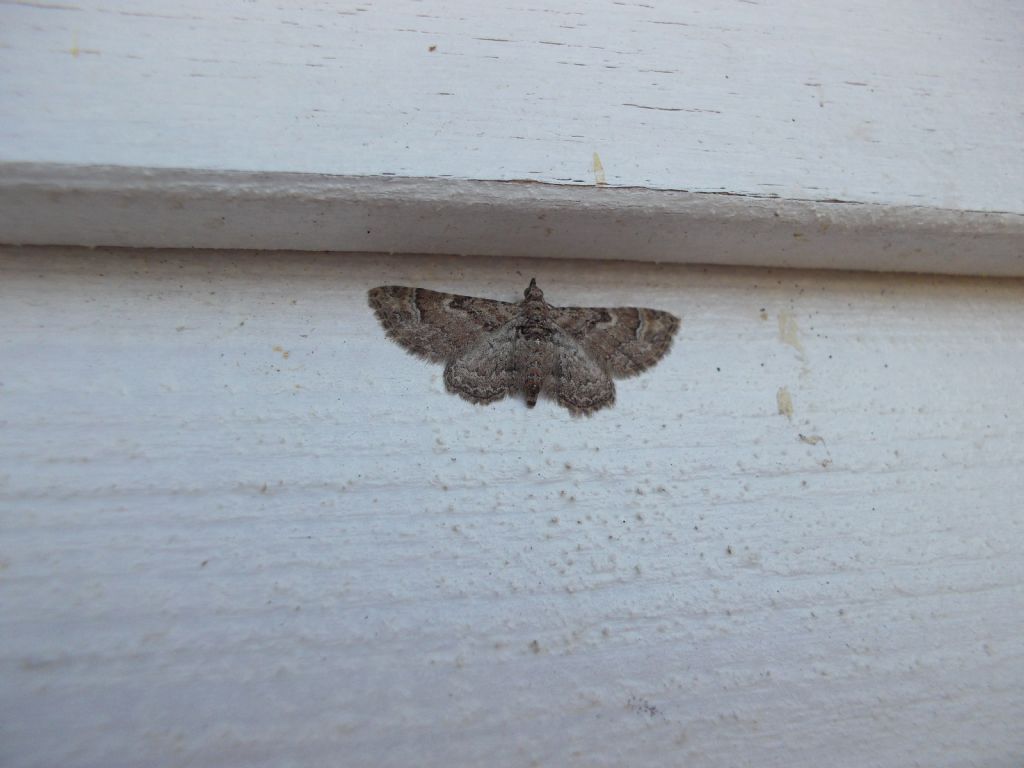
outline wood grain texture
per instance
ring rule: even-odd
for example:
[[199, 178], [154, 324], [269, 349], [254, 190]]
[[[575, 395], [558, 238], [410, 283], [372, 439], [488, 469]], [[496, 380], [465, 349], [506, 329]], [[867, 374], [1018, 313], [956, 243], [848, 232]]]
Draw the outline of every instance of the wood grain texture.
[[[0, 762], [7, 766], [540, 765], [865, 766], [1017, 766], [1024, 751], [1024, 517], [1024, 405], [1018, 395], [1024, 367], [1024, 282], [961, 279], [564, 262], [261, 253], [118, 252], [7, 248], [0, 259], [0, 569]], [[619, 406], [582, 421], [543, 401], [532, 412], [509, 400], [481, 408], [446, 395], [439, 371], [388, 342], [365, 301], [368, 287], [394, 282], [514, 300], [532, 274], [565, 304], [657, 306], [683, 317], [674, 352], [647, 375], [621, 382]]]
[[1024, 134], [1021, 130], [1024, 6], [1014, 0], [947, 3], [938, 9], [928, 0], [809, 3], [800, 0], [576, 3], [560, 0], [519, 3], [368, 1], [348, 6], [315, 0], [289, 3], [250, 2], [76, 0], [69, 2], [5, 2], [0, 5], [0, 157], [3, 161], [319, 173], [359, 176], [443, 177], [669, 189], [1024, 213]]

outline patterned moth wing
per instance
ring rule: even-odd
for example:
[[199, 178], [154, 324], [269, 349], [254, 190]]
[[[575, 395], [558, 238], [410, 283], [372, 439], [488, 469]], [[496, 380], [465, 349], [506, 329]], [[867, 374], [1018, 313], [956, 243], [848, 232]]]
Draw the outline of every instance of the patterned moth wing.
[[654, 365], [669, 350], [680, 320], [666, 311], [632, 307], [612, 308], [554, 307], [543, 300], [543, 293], [533, 279], [518, 304], [401, 286], [382, 286], [369, 291], [369, 301], [388, 336], [412, 353], [446, 365], [444, 378], [447, 389], [475, 403], [489, 403], [519, 391], [525, 394], [527, 405], [532, 408], [541, 394], [548, 394], [574, 414], [589, 414], [615, 402], [615, 387], [612, 379], [633, 376]]
[[514, 340], [515, 328], [511, 322], [497, 331], [484, 335], [473, 345], [448, 363], [444, 375], [447, 390], [476, 403], [485, 404], [499, 400], [514, 392], [516, 388], [514, 353]]
[[552, 309], [552, 318], [555, 323], [580, 344], [607, 373], [616, 378], [625, 378], [637, 375], [658, 362], [669, 350], [680, 323], [677, 317], [668, 312], [646, 308], [629, 307], [607, 308], [564, 307]]
[[615, 403], [615, 387], [611, 377], [592, 356], [570, 338], [560, 333], [555, 336], [559, 351], [555, 394], [558, 402], [573, 413], [588, 414]]
[[369, 303], [389, 337], [410, 352], [433, 362], [449, 362], [455, 354], [471, 347], [485, 334], [496, 330], [513, 319], [518, 311], [518, 305], [499, 301], [439, 292], [421, 288], [389, 285], [374, 288], [369, 291]]

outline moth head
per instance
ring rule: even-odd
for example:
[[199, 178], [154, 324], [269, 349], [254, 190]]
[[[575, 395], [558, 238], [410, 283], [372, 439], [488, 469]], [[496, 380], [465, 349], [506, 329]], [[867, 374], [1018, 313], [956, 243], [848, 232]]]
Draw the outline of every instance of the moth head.
[[532, 278], [529, 286], [524, 292], [524, 297], [528, 300], [543, 300], [543, 291], [537, 286], [535, 278]]

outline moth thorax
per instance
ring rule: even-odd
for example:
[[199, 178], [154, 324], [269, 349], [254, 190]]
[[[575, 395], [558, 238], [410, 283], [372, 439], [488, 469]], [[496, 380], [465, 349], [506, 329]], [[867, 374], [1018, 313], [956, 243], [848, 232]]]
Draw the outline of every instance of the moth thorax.
[[543, 324], [527, 324], [520, 329], [520, 333], [523, 338], [534, 341], [544, 339], [549, 336], [549, 331]]
[[540, 288], [536, 284], [536, 280], [535, 278], [531, 280], [529, 287], [524, 292], [524, 297], [528, 300], [543, 300], [543, 293]]

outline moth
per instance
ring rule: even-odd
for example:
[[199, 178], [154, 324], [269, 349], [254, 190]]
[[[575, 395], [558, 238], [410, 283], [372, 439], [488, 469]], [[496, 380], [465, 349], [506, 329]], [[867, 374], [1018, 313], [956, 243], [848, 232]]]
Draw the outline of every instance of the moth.
[[531, 409], [542, 394], [551, 397], [574, 414], [590, 414], [615, 402], [614, 379], [635, 376], [658, 362], [670, 348], [680, 320], [666, 311], [644, 308], [557, 307], [548, 303], [533, 278], [519, 303], [513, 303], [404, 286], [386, 285], [369, 290], [369, 303], [386, 332], [387, 336], [415, 355], [445, 365], [444, 378], [446, 389], [472, 402], [485, 405], [521, 391]]

